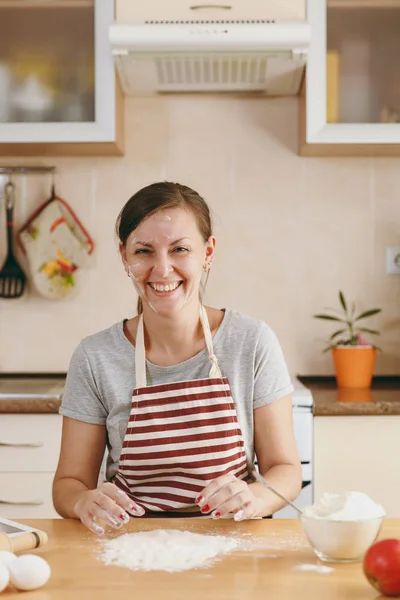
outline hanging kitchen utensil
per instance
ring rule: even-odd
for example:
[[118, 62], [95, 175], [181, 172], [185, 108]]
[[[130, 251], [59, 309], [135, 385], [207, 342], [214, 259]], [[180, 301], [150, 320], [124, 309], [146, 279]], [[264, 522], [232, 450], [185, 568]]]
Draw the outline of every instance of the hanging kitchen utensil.
[[43, 296], [50, 299], [61, 299], [71, 294], [76, 284], [76, 270], [89, 264], [88, 258], [94, 247], [94, 242], [66, 201], [56, 195], [53, 181], [50, 198], [38, 208], [22, 227], [19, 232], [19, 238], [21, 246], [27, 258], [31, 278], [36, 289]]
[[15, 200], [15, 186], [10, 180], [5, 187], [5, 200], [6, 210], [7, 232], [7, 254], [6, 259], [0, 272], [0, 298], [5, 298], [10, 299], [20, 297], [23, 293], [25, 287], [26, 277], [22, 269], [18, 263], [13, 252], [13, 215]]

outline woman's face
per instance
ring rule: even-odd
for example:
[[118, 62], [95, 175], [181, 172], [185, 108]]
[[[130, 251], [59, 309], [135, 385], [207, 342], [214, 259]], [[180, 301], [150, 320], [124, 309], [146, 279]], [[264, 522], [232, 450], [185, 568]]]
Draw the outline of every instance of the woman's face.
[[170, 314], [179, 310], [193, 298], [198, 298], [199, 288], [204, 266], [212, 260], [215, 248], [215, 238], [211, 237], [205, 242], [199, 230], [194, 214], [189, 210], [178, 208], [162, 210], [143, 220], [128, 238], [125, 247], [121, 246], [121, 254], [125, 268], [134, 283], [135, 287], [143, 302], [159, 314]]

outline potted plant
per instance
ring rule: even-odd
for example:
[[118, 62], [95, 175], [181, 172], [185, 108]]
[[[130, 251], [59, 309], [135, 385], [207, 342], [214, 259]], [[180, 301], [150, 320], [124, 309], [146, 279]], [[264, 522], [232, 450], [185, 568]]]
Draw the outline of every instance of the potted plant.
[[336, 314], [314, 314], [314, 318], [332, 321], [339, 323], [340, 328], [332, 333], [324, 352], [331, 350], [335, 368], [337, 385], [343, 388], [370, 388], [372, 380], [372, 374], [376, 356], [377, 346], [366, 341], [363, 334], [374, 335], [379, 335], [378, 331], [360, 325], [360, 322], [381, 312], [380, 308], [370, 309], [357, 314], [356, 307], [353, 301], [350, 309], [342, 291], [339, 292], [340, 309], [327, 309]]

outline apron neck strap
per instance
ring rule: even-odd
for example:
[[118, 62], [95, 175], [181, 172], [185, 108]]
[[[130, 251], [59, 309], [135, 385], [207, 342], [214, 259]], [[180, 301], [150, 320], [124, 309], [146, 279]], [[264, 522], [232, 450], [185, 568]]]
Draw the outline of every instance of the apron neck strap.
[[[136, 388], [142, 388], [147, 386], [146, 369], [146, 362], [144, 338], [143, 313], [139, 317], [137, 332], [136, 336], [135, 357]], [[213, 343], [207, 313], [203, 305], [200, 305], [200, 318], [211, 365], [209, 373], [209, 378], [222, 378], [222, 374], [219, 368], [217, 359], [213, 350]]]

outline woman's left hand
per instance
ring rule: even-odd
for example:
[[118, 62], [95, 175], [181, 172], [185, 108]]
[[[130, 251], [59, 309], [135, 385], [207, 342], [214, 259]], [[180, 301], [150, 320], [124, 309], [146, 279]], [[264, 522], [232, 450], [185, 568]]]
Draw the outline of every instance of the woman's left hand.
[[219, 477], [211, 481], [202, 491], [198, 496], [195, 501], [199, 506], [203, 514], [207, 514], [211, 512], [211, 517], [218, 519], [230, 513], [234, 513], [234, 519], [238, 521], [251, 518], [257, 515], [259, 499], [255, 496], [246, 482], [232, 475], [228, 474]]

